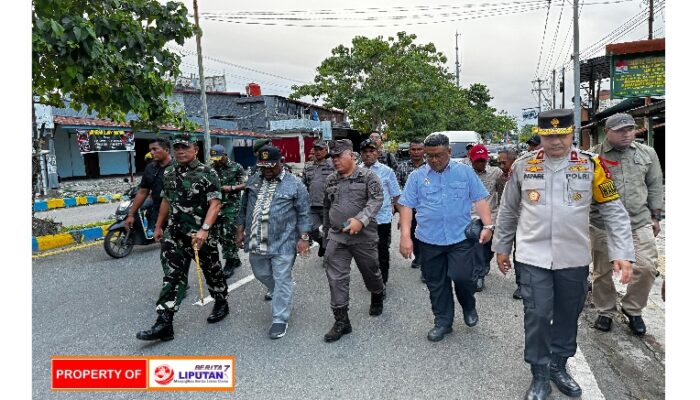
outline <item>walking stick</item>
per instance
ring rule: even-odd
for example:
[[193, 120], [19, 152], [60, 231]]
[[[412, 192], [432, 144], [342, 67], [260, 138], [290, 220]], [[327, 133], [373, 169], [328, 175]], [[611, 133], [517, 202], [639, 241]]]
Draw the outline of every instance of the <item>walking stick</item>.
[[195, 257], [196, 269], [198, 279], [200, 296], [200, 301], [203, 306], [204, 304], [203, 289], [200, 264], [198, 253], [198, 247], [195, 245], [193, 245], [194, 253]]

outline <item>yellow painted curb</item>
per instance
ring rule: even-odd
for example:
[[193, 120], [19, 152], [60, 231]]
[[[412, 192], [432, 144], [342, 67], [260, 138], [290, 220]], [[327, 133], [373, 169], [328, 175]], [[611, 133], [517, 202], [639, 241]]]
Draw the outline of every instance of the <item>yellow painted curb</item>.
[[37, 254], [32, 256], [33, 259], [41, 258], [57, 254], [64, 253], [89, 247], [96, 246], [102, 244], [102, 241], [92, 242], [73, 246], [66, 248], [48, 252]]
[[98, 196], [97, 199], [97, 203], [106, 203], [108, 202], [106, 197], [104, 196]]
[[61, 208], [65, 207], [65, 203], [63, 198], [59, 198], [55, 199], [49, 199], [47, 202], [47, 206], [49, 209], [60, 208]]
[[83, 196], [75, 198], [77, 199], [77, 204], [79, 205], [83, 205], [87, 204], [87, 197]]
[[41, 236], [37, 238], [38, 247], [39, 251], [46, 250], [67, 245], [74, 244], [75, 242], [72, 235], [68, 233], [61, 233], [61, 234]]

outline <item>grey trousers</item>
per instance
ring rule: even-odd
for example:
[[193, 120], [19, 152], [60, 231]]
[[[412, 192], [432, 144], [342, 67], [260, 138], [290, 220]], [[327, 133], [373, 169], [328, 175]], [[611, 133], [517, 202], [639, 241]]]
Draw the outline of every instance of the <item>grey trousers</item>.
[[351, 260], [354, 258], [365, 284], [366, 288], [373, 293], [381, 293], [384, 288], [378, 260], [377, 242], [368, 242], [349, 245], [337, 242], [332, 239], [328, 239], [324, 259], [324, 266], [329, 284], [331, 296], [330, 303], [333, 308], [349, 306], [349, 289], [351, 266]]
[[282, 255], [262, 255], [250, 253], [249, 258], [254, 275], [272, 294], [272, 323], [287, 323], [292, 310], [293, 290], [292, 268], [296, 258], [296, 254]]
[[521, 269], [521, 294], [523, 298], [525, 341], [524, 359], [528, 364], [543, 365], [549, 364], [552, 354], [565, 358], [575, 355], [577, 344], [577, 322], [584, 305], [587, 292], [587, 278], [589, 274], [589, 267], [585, 266], [555, 270], [545, 269], [522, 263], [514, 262]]

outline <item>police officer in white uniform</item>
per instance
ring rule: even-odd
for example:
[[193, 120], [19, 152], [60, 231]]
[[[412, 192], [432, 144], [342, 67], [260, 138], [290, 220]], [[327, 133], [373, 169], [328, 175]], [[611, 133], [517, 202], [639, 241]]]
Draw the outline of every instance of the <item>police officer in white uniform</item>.
[[521, 269], [521, 293], [524, 301], [525, 361], [531, 365], [533, 379], [525, 398], [530, 400], [547, 398], [551, 392], [550, 379], [554, 381], [559, 390], [567, 396], [577, 397], [582, 394], [581, 388], [566, 371], [566, 361], [576, 353], [577, 321], [586, 297], [591, 252], [588, 234], [590, 207], [597, 207], [606, 222], [609, 260], [616, 271], [622, 270], [621, 283], [630, 281], [635, 256], [629, 218], [609, 173], [596, 155], [573, 147], [573, 110], [558, 109], [539, 113], [538, 130], [543, 148], [529, 153], [515, 161], [511, 178], [506, 184], [500, 204], [493, 244], [499, 268], [505, 275], [510, 269], [510, 256], [514, 240], [517, 241], [516, 265]]

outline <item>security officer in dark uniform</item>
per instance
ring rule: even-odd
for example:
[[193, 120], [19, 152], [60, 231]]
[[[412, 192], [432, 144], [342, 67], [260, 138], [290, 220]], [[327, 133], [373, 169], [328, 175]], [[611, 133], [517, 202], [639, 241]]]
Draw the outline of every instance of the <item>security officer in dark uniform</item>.
[[225, 261], [224, 269], [224, 275], [226, 279], [230, 278], [234, 272], [234, 268], [238, 268], [241, 264], [236, 243], [236, 220], [240, 208], [241, 192], [245, 187], [243, 167], [239, 164], [229, 158], [224, 146], [218, 144], [213, 146], [210, 151], [210, 158], [214, 169], [219, 177], [221, 183], [222, 203], [220, 214], [216, 225], [218, 238], [222, 248], [223, 257]]
[[323, 201], [326, 178], [335, 171], [332, 160], [328, 155], [328, 147], [326, 143], [323, 139], [319, 139], [313, 142], [313, 150], [314, 160], [306, 163], [302, 175], [302, 180], [309, 192], [311, 229], [310, 233], [310, 237], [319, 244], [318, 256], [321, 257], [325, 254], [325, 244], [322, 235], [319, 230], [323, 222]]
[[351, 261], [354, 258], [367, 288], [371, 293], [370, 316], [380, 315], [383, 310], [384, 287], [378, 261], [378, 241], [376, 216], [382, 206], [383, 200], [383, 190], [380, 178], [373, 171], [357, 166], [352, 149], [352, 142], [347, 139], [329, 142], [329, 150], [336, 171], [327, 177], [324, 196], [323, 225], [327, 244], [324, 263], [331, 293], [331, 306], [335, 319], [335, 324], [324, 337], [325, 342], [334, 342], [352, 330], [348, 316]]
[[[163, 284], [156, 306], [158, 317], [151, 329], [139, 332], [135, 336], [141, 340], [172, 340], [174, 336], [172, 321], [186, 292], [188, 267], [195, 255], [194, 248], [198, 249], [200, 264], [210, 294], [215, 300], [213, 309], [206, 321], [213, 323], [218, 322], [230, 312], [227, 301], [228, 289], [220, 263], [216, 237], [209, 235], [209, 230], [216, 221], [221, 205], [220, 181], [215, 171], [197, 160], [198, 147], [194, 136], [187, 134], [178, 134], [172, 139], [177, 165], [169, 166], [164, 173], [163, 190], [163, 198], [154, 234], [156, 241], [162, 240], [161, 253], [161, 263], [164, 271]], [[163, 232], [163, 225], [168, 218], [167, 231]]]
[[591, 207], [597, 208], [605, 220], [605, 225], [609, 238], [609, 259], [615, 270], [622, 270], [621, 284], [630, 281], [635, 255], [629, 218], [610, 174], [597, 155], [573, 147], [573, 110], [559, 109], [539, 113], [538, 131], [543, 147], [516, 160], [512, 166], [512, 176], [506, 184], [502, 195], [492, 247], [496, 253], [499, 268], [504, 275], [510, 270], [510, 255], [513, 243], [517, 240], [516, 264], [521, 270], [521, 294], [523, 298], [525, 339], [524, 360], [530, 364], [533, 378], [525, 398], [529, 400], [546, 399], [551, 392], [550, 378], [562, 393], [571, 397], [581, 396], [582, 390], [566, 369], [567, 360], [576, 353], [577, 322], [585, 302], [591, 257], [589, 234], [589, 214]]

